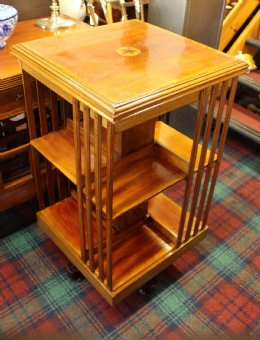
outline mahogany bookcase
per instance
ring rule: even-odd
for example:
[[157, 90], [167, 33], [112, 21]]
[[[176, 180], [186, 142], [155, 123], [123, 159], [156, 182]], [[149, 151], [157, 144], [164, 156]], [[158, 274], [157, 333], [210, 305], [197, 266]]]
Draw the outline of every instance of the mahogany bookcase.
[[[222, 156], [236, 87], [237, 77], [248, 69], [245, 63], [206, 46], [142, 21], [132, 20], [99, 27], [66, 36], [58, 36], [13, 46], [12, 53], [21, 61], [32, 151], [33, 172], [39, 200], [38, 224], [109, 303], [113, 305], [137, 289], [173, 262], [176, 258], [206, 236], [208, 216]], [[195, 101], [199, 104], [194, 139], [189, 138], [159, 120], [163, 113]], [[180, 203], [174, 202], [164, 194], [164, 190], [184, 180], [183, 198]], [[36, 128], [30, 82], [36, 80], [41, 130]], [[46, 87], [51, 91], [53, 100], [46, 111], [45, 99]], [[42, 184], [42, 171], [46, 172], [48, 195], [46, 199]], [[216, 119], [214, 120], [215, 104], [217, 97], [220, 103]]]

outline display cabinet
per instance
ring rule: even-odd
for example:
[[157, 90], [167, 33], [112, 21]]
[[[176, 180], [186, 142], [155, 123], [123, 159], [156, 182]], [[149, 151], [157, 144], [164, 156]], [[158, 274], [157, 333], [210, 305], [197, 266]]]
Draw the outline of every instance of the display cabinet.
[[[206, 236], [208, 215], [226, 138], [237, 77], [248, 69], [245, 63], [201, 44], [141, 21], [132, 20], [95, 28], [86, 32], [25, 43], [13, 47], [13, 53], [21, 62], [22, 66], [32, 151], [33, 167], [38, 195], [40, 210], [37, 214], [38, 224], [109, 303], [113, 305], [137, 289], [173, 262], [179, 256]], [[194, 101], [198, 101], [198, 117], [193, 141], [158, 119], [168, 111]], [[67, 110], [58, 110], [54, 100], [50, 108], [51, 124], [47, 124], [48, 118], [44, 97], [46, 87], [56, 96], [63, 99]], [[35, 78], [38, 93], [41, 127], [40, 132], [36, 128], [30, 83]], [[185, 183], [182, 200], [174, 203], [163, 191], [181, 181]], [[42, 186], [42, 164], [46, 165], [48, 197], [46, 199]], [[217, 97], [220, 103], [216, 120], [213, 125], [214, 108]], [[208, 112], [205, 124], [203, 119], [206, 106]], [[56, 124], [58, 114], [61, 118], [61, 124]], [[228, 97], [228, 104], [224, 113], [224, 105]]]

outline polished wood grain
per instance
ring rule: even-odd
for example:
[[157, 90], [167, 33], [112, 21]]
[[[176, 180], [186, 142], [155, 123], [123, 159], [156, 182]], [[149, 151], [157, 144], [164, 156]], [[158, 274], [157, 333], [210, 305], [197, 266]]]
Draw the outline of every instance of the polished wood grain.
[[[187, 173], [190, 160], [193, 140], [170, 126], [166, 124], [159, 120], [156, 124], [154, 139], [155, 142], [171, 153], [170, 157], [176, 166], [181, 169]], [[198, 144], [198, 153], [196, 159], [194, 170], [197, 171], [198, 169], [199, 162], [202, 146]], [[205, 159], [204, 166], [207, 166], [210, 154], [210, 150], [207, 150]], [[170, 153], [167, 153], [168, 158]]]
[[[76, 184], [76, 180], [75, 155], [75, 149], [73, 139], [73, 131], [69, 128], [65, 128], [50, 133], [41, 137], [31, 141], [32, 146], [36, 149], [42, 154], [73, 183]], [[93, 172], [94, 166], [94, 158], [92, 150], [91, 159], [91, 168]], [[84, 159], [82, 159], [82, 175], [84, 175]], [[105, 161], [105, 157], [103, 156], [102, 160], [104, 165]], [[54, 147], [59, 144], [59, 148]], [[93, 144], [92, 149], [93, 151]]]
[[[162, 193], [161, 193], [149, 200], [148, 213], [149, 215], [156, 224], [157, 228], [171, 240], [176, 244], [178, 239], [182, 209], [182, 207], [173, 201], [168, 197]], [[187, 220], [183, 228], [182, 241], [183, 242], [187, 233], [188, 222]], [[196, 218], [194, 217], [192, 227], [192, 234], [195, 228]], [[189, 212], [188, 215], [189, 218]]]
[[[207, 218], [221, 158], [234, 94], [236, 76], [248, 69], [246, 64], [229, 56], [148, 24], [134, 20], [93, 29], [87, 34], [76, 34], [70, 40], [66, 37], [55, 37], [39, 42], [25, 43], [13, 48], [14, 53], [22, 62], [24, 73], [31, 75], [62, 98], [73, 104], [73, 124], [68, 121], [66, 127], [35, 139], [34, 133], [31, 141], [35, 157], [39, 152], [76, 185], [74, 212], [78, 240], [76, 246], [74, 231], [68, 229], [75, 227], [68, 221], [65, 226], [60, 224], [58, 206], [52, 205], [39, 213], [39, 223], [52, 239], [107, 300], [111, 304], [118, 302], [167, 267], [172, 261], [205, 237], [208, 228], [204, 223]], [[193, 141], [160, 122], [155, 122], [164, 111], [184, 104], [198, 100], [198, 115]], [[161, 194], [162, 190], [184, 179], [186, 183], [182, 206], [177, 205]], [[228, 87], [232, 83], [230, 100], [222, 134], [220, 129]], [[134, 56], [117, 54], [118, 47], [136, 47], [141, 51]], [[212, 131], [214, 104], [220, 92], [220, 102], [216, 125]], [[202, 134], [205, 109], [209, 102], [209, 110], [205, 130]], [[67, 213], [64, 208], [62, 219], [65, 223]], [[82, 257], [82, 243], [86, 252], [86, 258]], [[52, 211], [52, 218], [46, 218], [48, 211]], [[206, 183], [205, 195], [200, 196], [200, 191], [204, 189]], [[213, 134], [211, 148], [209, 141]]]
[[[78, 220], [78, 206], [75, 200], [71, 198], [66, 198], [66, 199], [46, 208], [42, 210], [37, 213], [37, 220], [40, 225], [43, 223], [50, 225], [55, 233], [62, 241], [67, 248], [68, 248], [79, 257], [81, 257], [81, 240], [79, 227]], [[95, 248], [97, 243], [96, 228], [93, 228], [93, 237]], [[87, 233], [85, 233], [86, 241], [88, 237]], [[86, 223], [84, 220], [84, 226]]]
[[[113, 217], [114, 219], [129, 210], [171, 185], [178, 182], [186, 177], [185, 173], [172, 164], [167, 160], [154, 152], [145, 155], [136, 159], [137, 152], [125, 157], [122, 163], [120, 159], [114, 163], [113, 180]], [[105, 180], [103, 180], [102, 191], [102, 209], [104, 213], [106, 213], [105, 194]], [[146, 179], [140, 182], [140, 178]], [[92, 198], [95, 204], [95, 197]]]
[[[169, 253], [172, 249], [172, 246], [166, 240], [162, 238], [144, 224], [139, 223], [124, 234], [118, 241], [113, 243], [113, 259], [112, 263], [113, 271], [113, 289], [115, 290], [128, 281], [151, 266], [155, 262], [159, 260]], [[105, 269], [106, 267], [106, 260], [105, 262]], [[137, 245], [142, 245], [138, 247]]]
[[[195, 42], [159, 28], [137, 20], [98, 27], [87, 32], [80, 32], [73, 35], [62, 35], [40, 41], [28, 42], [13, 48], [13, 53], [23, 61], [29, 64], [35, 76], [48, 78], [48, 86], [54, 86], [58, 81], [61, 89], [81, 99], [81, 101], [109, 120], [117, 122], [123, 119], [136, 119], [137, 114], [142, 121], [142, 111], [155, 104], [163, 106], [165, 100], [171, 100], [194, 91], [200, 87], [228, 78], [232, 75], [241, 74], [245, 69], [245, 63]], [[141, 53], [135, 56], [125, 56], [118, 54], [117, 49], [125, 47], [133, 47], [139, 49]]]

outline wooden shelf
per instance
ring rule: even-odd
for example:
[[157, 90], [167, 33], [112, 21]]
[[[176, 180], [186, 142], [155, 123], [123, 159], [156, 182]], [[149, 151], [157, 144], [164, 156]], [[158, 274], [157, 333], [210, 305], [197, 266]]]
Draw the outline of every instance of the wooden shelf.
[[[173, 241], [175, 242], [177, 238], [178, 234], [179, 227], [181, 214], [181, 207], [165, 195], [161, 193], [149, 200], [148, 213], [156, 223], [157, 226], [163, 234]], [[189, 213], [187, 213], [187, 216], [184, 229], [183, 236], [183, 241], [185, 237], [185, 233], [187, 229], [187, 225], [189, 217]], [[196, 217], [194, 217], [193, 224], [191, 231], [191, 235], [192, 235], [196, 221]]]
[[[143, 277], [148, 270], [157, 262], [161, 260], [171, 252], [174, 247], [170, 240], [149, 228], [147, 225], [140, 223], [139, 224], [132, 226], [128, 232], [124, 231], [124, 237], [122, 238], [118, 237], [118, 240], [113, 245], [112, 265], [113, 269], [113, 290], [115, 291], [128, 282], [132, 280], [137, 280], [141, 276]], [[104, 262], [105, 271], [106, 269], [106, 262]]]
[[[73, 198], [69, 197], [61, 201], [42, 210], [37, 213], [37, 220], [40, 226], [50, 235], [55, 236], [54, 239], [57, 238], [61, 240], [65, 248], [72, 252], [77, 256], [80, 257], [80, 235], [78, 219], [78, 215], [77, 202]], [[94, 245], [96, 245], [96, 227], [93, 228]], [[86, 244], [86, 250], [88, 237], [87, 232], [85, 232]], [[86, 222], [84, 222], [86, 231]]]
[[[143, 223], [139, 223], [129, 228], [128, 231], [121, 232], [114, 235], [113, 252], [113, 282], [114, 290], [118, 289], [121, 285], [132, 279], [162, 258], [173, 249], [172, 242], [162, 235], [160, 236]], [[41, 227], [51, 236], [53, 240], [60, 240], [65, 248], [76, 256], [80, 258], [80, 241], [76, 201], [70, 197], [37, 213], [38, 222]], [[136, 247], [137, 243], [143, 247]], [[106, 272], [106, 261], [104, 267]], [[97, 269], [96, 274], [99, 274]], [[94, 244], [97, 243], [95, 239]], [[87, 240], [87, 232], [86, 237]]]
[[[156, 152], [156, 148], [153, 148], [151, 152], [147, 154], [145, 152], [146, 148], [133, 153], [115, 162], [113, 174], [113, 219], [119, 216], [143, 202], [170, 186], [182, 180], [186, 177], [186, 174], [165, 158]], [[102, 185], [102, 211], [106, 214], [106, 183], [105, 178], [103, 178]], [[93, 203], [95, 203], [95, 199], [93, 199]]]
[[[68, 178], [72, 183], [76, 184], [75, 153], [73, 131], [69, 128], [64, 128], [57, 131], [51, 132], [48, 134], [38, 138], [31, 141], [32, 146], [46, 158], [50, 162]], [[84, 158], [83, 147], [81, 147], [82, 161], [82, 175], [84, 175]], [[91, 159], [91, 169], [94, 169], [93, 148], [92, 146]], [[104, 165], [105, 159], [103, 156], [102, 161]]]
[[[193, 140], [185, 135], [176, 130], [168, 125], [160, 121], [156, 122], [155, 135], [155, 142], [160, 145], [171, 153], [171, 157], [176, 166], [186, 172], [188, 171], [192, 147]], [[201, 145], [199, 145], [197, 155], [195, 167], [195, 171], [199, 170], [198, 169], [199, 162], [201, 151]], [[207, 167], [210, 153], [208, 149], [206, 156], [204, 165]]]

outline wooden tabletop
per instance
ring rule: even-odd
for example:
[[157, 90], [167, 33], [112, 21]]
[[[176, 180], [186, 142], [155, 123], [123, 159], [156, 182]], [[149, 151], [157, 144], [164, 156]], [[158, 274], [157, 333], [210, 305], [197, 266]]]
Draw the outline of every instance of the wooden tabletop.
[[18, 24], [12, 36], [7, 40], [7, 44], [5, 48], [0, 49], [0, 91], [16, 86], [21, 84], [21, 70], [20, 63], [17, 58], [10, 54], [10, 48], [15, 44], [43, 38], [50, 37], [54, 35], [65, 35], [70, 32], [78, 32], [84, 30], [89, 29], [88, 25], [81, 22], [75, 20], [76, 24], [73, 28], [67, 29], [61, 29], [57, 31], [53, 32], [49, 30], [45, 30], [40, 28], [35, 25], [36, 19], [24, 21], [16, 23]]
[[32, 69], [51, 81], [55, 79], [55, 83], [59, 82], [60, 86], [72, 95], [99, 109], [114, 122], [125, 114], [129, 115], [136, 114], [140, 106], [149, 102], [149, 106], [173, 97], [180, 96], [201, 88], [233, 77], [246, 71], [247, 64], [223, 53], [173, 33], [147, 23], [135, 20], [102, 26], [83, 32], [25, 43], [15, 47], [13, 52]]

